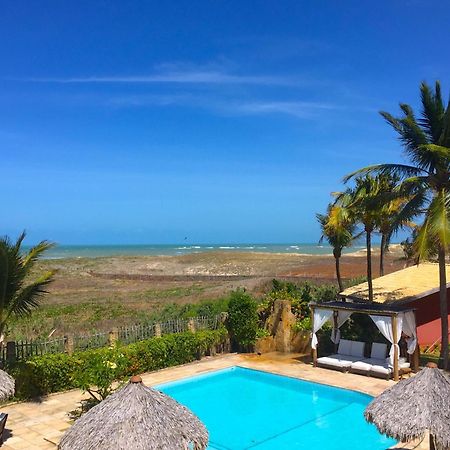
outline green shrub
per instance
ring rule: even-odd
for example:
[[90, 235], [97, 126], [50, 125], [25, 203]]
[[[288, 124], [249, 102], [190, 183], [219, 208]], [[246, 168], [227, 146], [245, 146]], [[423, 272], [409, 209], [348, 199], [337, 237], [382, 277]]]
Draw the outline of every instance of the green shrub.
[[303, 317], [305, 318], [299, 320], [293, 324], [292, 329], [294, 332], [307, 331], [311, 331], [312, 327], [311, 321], [311, 317]]
[[16, 381], [16, 396], [19, 398], [31, 398], [39, 396], [46, 393], [55, 392], [69, 389], [74, 387], [72, 377], [77, 369], [77, 362], [76, 357], [61, 353], [62, 354], [48, 354], [32, 358], [24, 362], [18, 363], [9, 371]]
[[257, 303], [255, 299], [243, 290], [239, 289], [231, 293], [228, 308], [228, 315], [227, 324], [231, 336], [233, 347], [238, 350], [244, 350], [248, 351], [255, 343], [259, 327], [258, 320]]
[[194, 333], [188, 332], [166, 335], [115, 348], [105, 348], [89, 350], [72, 354], [50, 354], [34, 357], [24, 362], [18, 363], [9, 370], [16, 380], [16, 396], [23, 399], [30, 398], [78, 387], [86, 391], [96, 385], [94, 393], [101, 397], [108, 395], [112, 382], [132, 375], [190, 362], [195, 360], [213, 346], [223, 345], [227, 341], [228, 335], [226, 328], [221, 328], [217, 330], [205, 330]]
[[123, 377], [126, 371], [129, 362], [118, 345], [114, 347], [102, 349], [78, 354], [77, 365], [75, 371], [72, 375], [73, 385], [89, 393], [93, 400], [94, 404], [103, 400], [113, 391], [112, 384]]

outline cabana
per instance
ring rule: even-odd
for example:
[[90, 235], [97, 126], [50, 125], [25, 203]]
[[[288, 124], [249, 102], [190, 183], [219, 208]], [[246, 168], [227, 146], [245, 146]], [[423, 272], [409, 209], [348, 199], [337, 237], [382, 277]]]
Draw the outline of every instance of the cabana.
[[112, 449], [121, 450], [129, 449], [138, 450], [206, 450], [209, 438], [207, 429], [196, 415], [172, 398], [159, 391], [145, 386], [140, 376], [133, 376], [128, 384], [116, 391], [86, 413], [69, 428], [63, 436], [59, 445], [58, 450], [108, 450]]
[[388, 389], [370, 403], [366, 409], [364, 415], [369, 422], [374, 423], [380, 432], [402, 442], [410, 442], [415, 439], [423, 439], [427, 431], [429, 432], [430, 449], [442, 450], [450, 448], [450, 433], [449, 429], [450, 417], [450, 378], [433, 363], [429, 363], [417, 375], [408, 380], [404, 380]]
[[[369, 316], [385, 338], [391, 343], [389, 367], [392, 367], [392, 374], [395, 381], [399, 380], [399, 348], [398, 344], [402, 336], [402, 332], [407, 336], [408, 354], [413, 355], [413, 370], [417, 372], [419, 355], [417, 341], [417, 335], [415, 313], [413, 309], [406, 309], [399, 306], [391, 305], [359, 303], [336, 301], [335, 302], [311, 303], [312, 327], [312, 354], [314, 367], [318, 365], [317, 350], [317, 333], [327, 321], [331, 321], [333, 328], [331, 339], [337, 346], [340, 341], [340, 327], [355, 313], [365, 314]], [[349, 349], [346, 353], [349, 357], [347, 359], [348, 367], [354, 363], [358, 367], [357, 363], [361, 363], [360, 367], [371, 360], [364, 359], [364, 343], [353, 342], [353, 350]], [[383, 369], [383, 365], [377, 365], [375, 369], [387, 371], [388, 375], [390, 369]], [[331, 357], [329, 361], [324, 358], [325, 362], [332, 363]], [[350, 346], [351, 340], [344, 343]], [[375, 356], [381, 361], [381, 356]], [[378, 349], [374, 346], [373, 350]]]

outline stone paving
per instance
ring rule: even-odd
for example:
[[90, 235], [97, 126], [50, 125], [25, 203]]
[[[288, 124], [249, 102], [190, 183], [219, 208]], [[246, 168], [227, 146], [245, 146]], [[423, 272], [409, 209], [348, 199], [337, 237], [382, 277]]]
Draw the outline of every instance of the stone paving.
[[[253, 354], [246, 355], [230, 354], [207, 358], [190, 364], [166, 369], [142, 375], [144, 383], [150, 386], [237, 365], [244, 367], [256, 369], [339, 387], [357, 390], [375, 396], [379, 394], [395, 382], [312, 367], [308, 361], [303, 361], [300, 355], [270, 353], [260, 356]], [[77, 408], [84, 395], [78, 389], [67, 392], [49, 395], [38, 402], [29, 402], [10, 404], [2, 407], [1, 411], [9, 414], [5, 432], [6, 436], [2, 449], [7, 450], [20, 450], [55, 449], [63, 433], [72, 424], [67, 412]], [[422, 444], [413, 448], [422, 449], [427, 447]]]

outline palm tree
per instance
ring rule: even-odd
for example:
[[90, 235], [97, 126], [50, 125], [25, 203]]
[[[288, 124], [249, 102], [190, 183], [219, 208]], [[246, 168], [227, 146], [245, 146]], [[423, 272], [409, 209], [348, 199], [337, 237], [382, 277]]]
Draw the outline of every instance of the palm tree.
[[348, 189], [342, 193], [337, 194], [336, 204], [344, 205], [349, 210], [354, 222], [358, 222], [362, 224], [366, 238], [367, 275], [369, 296], [369, 301], [373, 302], [372, 263], [372, 234], [376, 229], [379, 219], [379, 212], [383, 204], [391, 198], [392, 193], [386, 193], [381, 190], [382, 183], [380, 181], [380, 177], [373, 177], [369, 175], [355, 178], [355, 187]]
[[322, 231], [322, 235], [319, 242], [322, 242], [325, 238], [333, 249], [333, 254], [335, 261], [336, 274], [340, 293], [343, 289], [343, 285], [340, 270], [340, 258], [342, 254], [342, 250], [346, 247], [350, 246], [355, 238], [354, 234], [356, 227], [348, 212], [344, 206], [335, 204], [329, 204], [327, 210], [327, 214], [316, 214], [317, 219], [321, 226]]
[[21, 246], [25, 236], [25, 231], [19, 237], [15, 243], [12, 243], [8, 237], [4, 237], [0, 238], [0, 336], [4, 335], [9, 319], [13, 316], [21, 317], [29, 314], [39, 305], [41, 298], [46, 292], [45, 288], [52, 281], [54, 272], [48, 271], [34, 279], [30, 279], [33, 266], [43, 252], [53, 246], [51, 242], [43, 241], [32, 248], [26, 253], [21, 252]]
[[407, 227], [411, 229], [416, 226], [411, 220], [420, 213], [420, 205], [423, 204], [423, 191], [415, 189], [412, 185], [401, 185], [399, 176], [388, 174], [378, 175], [379, 185], [379, 195], [382, 196], [384, 201], [380, 204], [377, 217], [377, 229], [381, 236], [380, 249], [380, 257], [379, 266], [380, 276], [384, 276], [384, 266], [385, 254], [388, 249], [392, 238], [399, 230]]
[[443, 368], [448, 368], [448, 319], [446, 273], [446, 253], [450, 242], [450, 101], [445, 105], [442, 97], [440, 83], [436, 82], [434, 90], [424, 82], [420, 86], [422, 109], [420, 118], [416, 117], [411, 106], [401, 103], [400, 108], [403, 114], [397, 118], [386, 112], [381, 112], [382, 116], [394, 129], [398, 134], [406, 154], [412, 164], [380, 164], [364, 168], [346, 177], [371, 173], [393, 174], [403, 178], [403, 184], [425, 189], [428, 196], [424, 198], [425, 212], [425, 220], [419, 231], [415, 244], [419, 258], [427, 257], [431, 249], [437, 246], [438, 251], [440, 295], [441, 335], [441, 359]]

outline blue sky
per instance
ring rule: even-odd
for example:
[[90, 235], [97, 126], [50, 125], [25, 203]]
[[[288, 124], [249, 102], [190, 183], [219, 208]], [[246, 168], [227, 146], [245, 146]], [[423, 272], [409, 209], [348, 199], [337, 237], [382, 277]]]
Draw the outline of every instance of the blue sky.
[[31, 1], [3, 2], [0, 17], [0, 135], [2, 211], [1, 233], [14, 235], [26, 227], [31, 241], [46, 238], [62, 243], [176, 243], [188, 236], [190, 242], [315, 242], [320, 237], [314, 214], [325, 209], [331, 191], [339, 190], [342, 175], [367, 164], [401, 160], [401, 149], [392, 130], [381, 120], [378, 110], [396, 112], [399, 100], [417, 106], [419, 81], [441, 79], [446, 96], [450, 88], [448, 45], [450, 38], [450, 3], [442, 0], [381, 0], [374, 2], [324, 0], [266, 1], [191, 1], [154, 2], [82, 1]]

